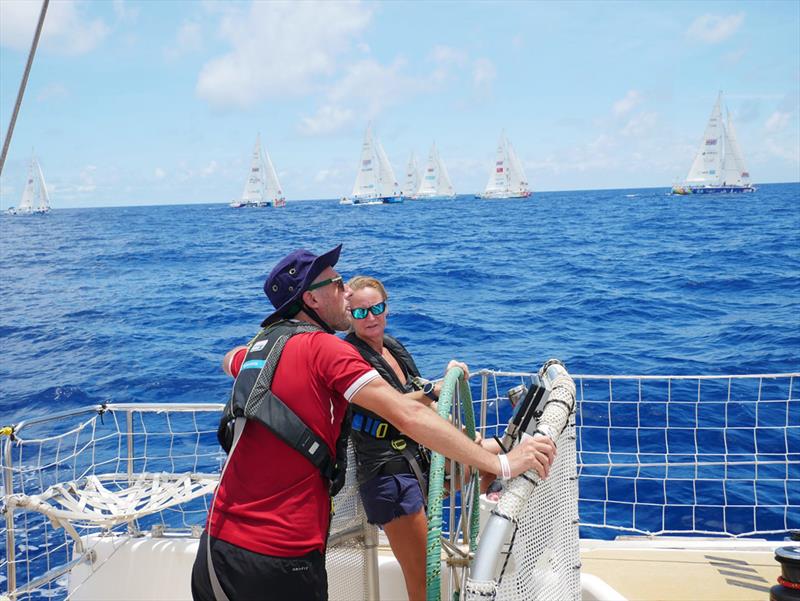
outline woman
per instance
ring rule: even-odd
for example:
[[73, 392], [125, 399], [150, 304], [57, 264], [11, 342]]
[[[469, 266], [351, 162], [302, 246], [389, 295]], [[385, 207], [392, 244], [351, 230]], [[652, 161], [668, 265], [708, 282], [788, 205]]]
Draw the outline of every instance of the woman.
[[[352, 403], [353, 423], [351, 438], [354, 444], [362, 502], [369, 522], [381, 526], [402, 569], [410, 601], [425, 599], [427, 519], [425, 513], [425, 499], [427, 458], [417, 443], [371, 412]], [[352, 294], [349, 301], [352, 331], [345, 339], [357, 348], [366, 361], [373, 365], [387, 382], [401, 392], [412, 392], [420, 387], [419, 372], [412, 357], [401, 343], [385, 333], [388, 311], [386, 290], [378, 279], [357, 275], [348, 282]], [[430, 396], [423, 401], [429, 404], [438, 391], [424, 386]]]

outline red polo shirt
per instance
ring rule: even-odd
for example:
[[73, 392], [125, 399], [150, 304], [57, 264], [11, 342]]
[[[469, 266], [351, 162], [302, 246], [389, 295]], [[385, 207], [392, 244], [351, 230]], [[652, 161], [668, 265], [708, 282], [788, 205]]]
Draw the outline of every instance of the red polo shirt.
[[[284, 557], [302, 556], [315, 550], [323, 550], [329, 522], [330, 503], [326, 484], [317, 468], [298, 452], [279, 439], [260, 423], [250, 421], [246, 425], [218, 491], [209, 531], [214, 537], [261, 554]], [[273, 380], [272, 391], [292, 409], [304, 423], [325, 441], [333, 455], [347, 403], [360, 388], [379, 375], [359, 354], [353, 346], [330, 334], [315, 332], [295, 335], [286, 344]], [[231, 372], [237, 375], [246, 353], [243, 349], [233, 359]]]

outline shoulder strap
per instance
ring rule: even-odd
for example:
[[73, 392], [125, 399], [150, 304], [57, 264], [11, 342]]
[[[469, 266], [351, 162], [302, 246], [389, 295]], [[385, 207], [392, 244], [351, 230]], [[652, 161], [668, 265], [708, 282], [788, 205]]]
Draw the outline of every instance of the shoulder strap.
[[318, 468], [324, 477], [329, 480], [334, 479], [337, 462], [332, 456], [325, 441], [312, 430], [278, 397], [271, 390], [272, 380], [285, 345], [292, 336], [300, 333], [321, 331], [320, 327], [302, 322], [292, 322], [282, 321], [261, 332], [252, 342], [234, 384], [230, 400], [226, 406], [223, 421], [228, 425], [233, 418], [242, 417], [260, 422], [285, 443], [299, 452]]

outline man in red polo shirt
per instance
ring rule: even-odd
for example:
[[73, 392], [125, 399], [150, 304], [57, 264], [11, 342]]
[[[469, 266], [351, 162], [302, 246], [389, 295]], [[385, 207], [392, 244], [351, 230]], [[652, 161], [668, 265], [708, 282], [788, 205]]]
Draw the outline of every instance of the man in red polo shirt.
[[[540, 436], [524, 440], [507, 455], [499, 456], [485, 450], [410, 395], [402, 395], [387, 384], [351, 345], [331, 334], [348, 329], [347, 306], [349, 291], [334, 268], [341, 250], [341, 245], [318, 257], [306, 250], [295, 251], [280, 261], [268, 276], [263, 288], [276, 310], [261, 323], [264, 328], [280, 322], [285, 326], [313, 324], [321, 329], [291, 335], [283, 348], [270, 388], [334, 454], [347, 404], [351, 400], [376, 413], [424, 445], [458, 461], [495, 474], [517, 475], [531, 468], [546, 477], [556, 449], [551, 439]], [[192, 575], [192, 592], [195, 600], [273, 599], [326, 600], [327, 592], [324, 552], [330, 517], [329, 483], [309, 460], [260, 423], [249, 419], [235, 447], [230, 453], [198, 551]], [[244, 357], [255, 346], [235, 348], [227, 354], [222, 367], [233, 376], [251, 367]], [[215, 584], [207, 564], [209, 539]]]

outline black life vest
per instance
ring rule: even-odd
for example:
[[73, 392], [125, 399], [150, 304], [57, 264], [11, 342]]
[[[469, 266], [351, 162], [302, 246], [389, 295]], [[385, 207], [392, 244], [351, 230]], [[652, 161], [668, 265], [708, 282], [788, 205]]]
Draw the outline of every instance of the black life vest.
[[228, 452], [233, 442], [235, 419], [241, 417], [261, 423], [285, 443], [299, 452], [318, 468], [321, 474], [329, 483], [330, 496], [334, 496], [343, 487], [347, 466], [347, 444], [350, 427], [350, 410], [346, 412], [336, 444], [336, 456], [332, 457], [326, 442], [313, 431], [279, 398], [271, 391], [272, 381], [285, 345], [292, 336], [303, 333], [322, 331], [320, 327], [309, 323], [295, 320], [282, 320], [261, 331], [250, 343], [243, 363], [233, 385], [231, 396], [224, 409], [217, 434], [221, 446]]
[[[427, 452], [420, 445], [377, 414], [351, 402], [352, 416], [351, 436], [357, 461], [358, 482], [363, 483], [376, 476], [388, 462], [406, 461], [409, 456], [416, 457], [424, 472], [427, 458]], [[352, 333], [346, 335], [345, 340], [353, 345], [367, 362], [393, 387], [401, 393], [407, 393], [416, 390], [410, 383], [410, 379], [421, 375], [411, 355], [400, 342], [388, 334], [384, 334], [383, 344], [397, 361], [406, 377], [406, 384], [402, 383], [393, 369], [383, 357], [365, 342]]]

